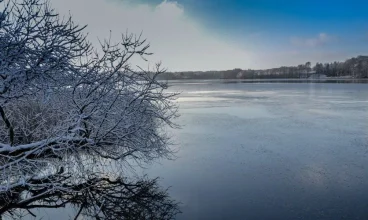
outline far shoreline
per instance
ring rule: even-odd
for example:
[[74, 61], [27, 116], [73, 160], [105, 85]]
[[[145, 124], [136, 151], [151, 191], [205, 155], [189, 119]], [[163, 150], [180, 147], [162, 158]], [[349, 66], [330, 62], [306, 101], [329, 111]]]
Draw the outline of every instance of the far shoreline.
[[314, 79], [310, 79], [302, 78], [304, 79], [293, 78], [271, 79], [273, 78], [265, 79], [177, 79], [159, 80], [161, 81], [165, 81], [169, 83], [203, 83], [207, 82], [209, 83], [213, 82], [230, 83], [349, 83], [368, 84], [368, 78], [348, 78], [326, 77], [328, 78]]

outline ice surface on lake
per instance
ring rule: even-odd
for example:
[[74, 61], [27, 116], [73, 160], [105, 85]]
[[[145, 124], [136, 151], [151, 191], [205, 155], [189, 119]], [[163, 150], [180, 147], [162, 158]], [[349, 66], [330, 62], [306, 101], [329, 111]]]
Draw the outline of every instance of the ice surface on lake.
[[162, 161], [160, 165], [155, 165], [148, 171], [151, 176], [162, 176], [161, 183], [165, 186], [171, 186], [170, 193], [176, 199], [182, 202], [182, 214], [178, 219], [341, 219], [368, 218], [368, 156], [368, 84], [288, 83], [220, 83], [210, 82], [206, 84], [175, 84], [171, 89], [183, 91], [179, 99], [181, 117], [178, 121], [184, 128], [172, 132], [179, 149], [177, 161]]
[[[152, 177], [160, 176], [162, 187], [171, 187], [169, 191], [171, 196], [182, 203], [181, 208], [183, 212], [177, 219], [205, 220], [235, 219], [368, 219], [368, 84], [287, 83], [235, 83], [203, 82], [199, 83], [176, 83], [170, 90], [182, 92], [178, 101], [181, 116], [177, 122], [182, 125], [182, 129], [172, 131], [175, 143], [174, 148], [179, 149], [176, 160], [170, 161], [163, 160], [144, 171]], [[69, 214], [58, 210], [57, 214], [50, 212], [43, 219], [65, 219]]]

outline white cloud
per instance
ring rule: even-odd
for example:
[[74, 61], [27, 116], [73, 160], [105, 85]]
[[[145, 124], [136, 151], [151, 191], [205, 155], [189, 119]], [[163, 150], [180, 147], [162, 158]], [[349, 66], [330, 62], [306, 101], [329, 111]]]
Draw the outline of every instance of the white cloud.
[[335, 40], [335, 38], [325, 33], [320, 33], [317, 37], [311, 38], [306, 38], [292, 37], [291, 40], [292, 45], [296, 46], [309, 47], [315, 47], [324, 45], [331, 42]]
[[[209, 33], [205, 32], [197, 23], [186, 16], [185, 9], [175, 2], [169, 1], [164, 1], [160, 4], [154, 7], [144, 4], [134, 5], [123, 1], [89, 0], [51, 0], [53, 7], [62, 14], [69, 14], [69, 9], [75, 21], [80, 24], [88, 24], [87, 30], [91, 41], [97, 43], [97, 36], [101, 39], [108, 37], [111, 29], [114, 40], [127, 30], [132, 33], [139, 33], [143, 31], [143, 35], [151, 44], [150, 52], [155, 54], [149, 58], [151, 66], [156, 62], [162, 61], [164, 66], [173, 71], [190, 70], [231, 69], [238, 67], [243, 68], [249, 68], [251, 63], [251, 54], [243, 49], [236, 47], [214, 37]], [[138, 62], [141, 65], [148, 65], [148, 63]]]

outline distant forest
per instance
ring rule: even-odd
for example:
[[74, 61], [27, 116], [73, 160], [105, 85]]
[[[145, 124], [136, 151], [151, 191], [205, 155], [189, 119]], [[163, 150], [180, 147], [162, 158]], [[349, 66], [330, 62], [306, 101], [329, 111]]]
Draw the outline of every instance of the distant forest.
[[330, 77], [345, 78], [368, 78], [368, 56], [359, 56], [346, 60], [345, 62], [321, 63], [317, 63], [312, 67], [310, 62], [296, 66], [291, 66], [287, 67], [285, 66], [277, 68], [261, 70], [255, 70], [249, 69], [247, 70], [237, 69], [222, 71], [198, 71], [176, 72], [167, 72], [160, 77], [163, 79], [171, 80], [190, 79], [277, 79], [288, 78], [295, 79], [300, 78], [304, 79], [309, 78]]

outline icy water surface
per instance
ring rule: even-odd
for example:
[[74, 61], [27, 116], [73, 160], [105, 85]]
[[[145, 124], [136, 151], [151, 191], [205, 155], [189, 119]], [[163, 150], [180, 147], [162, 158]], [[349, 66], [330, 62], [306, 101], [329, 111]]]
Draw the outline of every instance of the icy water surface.
[[183, 212], [178, 219], [302, 219], [368, 219], [368, 84], [294, 83], [231, 83], [205, 82], [197, 84], [187, 83], [174, 84], [172, 89], [182, 91], [179, 100], [181, 117], [178, 121], [184, 128], [173, 132], [179, 150], [176, 161], [162, 161], [160, 165], [155, 165], [148, 171], [151, 177], [160, 176], [162, 185], [171, 187], [169, 191], [174, 198], [182, 202], [181, 207]]
[[[228, 83], [207, 81], [196, 83], [174, 83], [171, 90], [182, 92], [178, 100], [181, 116], [177, 121], [183, 128], [172, 132], [178, 150], [177, 159], [173, 161], [162, 160], [145, 171], [151, 177], [161, 176], [162, 187], [169, 187], [170, 196], [181, 202], [182, 214], [178, 216], [178, 220], [261, 219], [368, 219], [368, 84], [298, 83], [289, 82], [267, 83]], [[71, 215], [59, 209], [57, 213], [49, 212], [43, 219], [64, 219]]]

